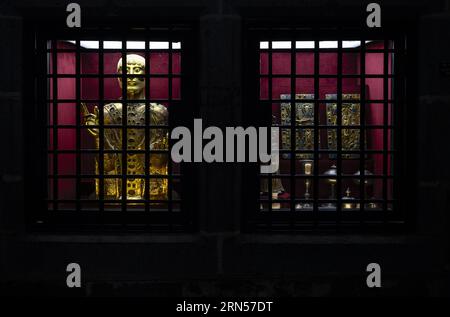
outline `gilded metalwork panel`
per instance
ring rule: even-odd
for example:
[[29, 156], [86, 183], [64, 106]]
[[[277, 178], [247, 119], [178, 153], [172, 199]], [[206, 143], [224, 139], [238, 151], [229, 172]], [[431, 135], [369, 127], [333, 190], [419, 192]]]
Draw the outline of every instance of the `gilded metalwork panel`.
[[[295, 126], [314, 126], [314, 102], [296, 102], [295, 109], [296, 107], [295, 120]], [[295, 140], [296, 150], [314, 150], [314, 129], [310, 128], [296, 130], [296, 136]], [[291, 103], [283, 102], [280, 106], [280, 110], [281, 126], [291, 127]], [[281, 148], [288, 151], [291, 147], [291, 130], [287, 129], [282, 129], [281, 138]], [[314, 100], [314, 94], [296, 94], [295, 99], [298, 100]], [[295, 158], [300, 159], [313, 158], [313, 153], [297, 153]], [[290, 94], [281, 94], [279, 99], [288, 100], [292, 97]], [[283, 153], [282, 157], [285, 159], [290, 159], [290, 153]]]
[[[356, 102], [343, 102], [346, 101], [357, 101], [361, 98], [359, 94], [342, 94], [341, 121], [342, 126], [360, 126], [360, 103]], [[347, 129], [343, 128], [341, 139], [343, 151], [360, 151], [360, 129]], [[330, 126], [337, 126], [337, 103], [326, 103], [327, 125]], [[327, 134], [328, 150], [337, 150], [337, 133], [336, 129], [328, 129]], [[359, 158], [359, 154], [342, 154], [342, 158]], [[326, 94], [326, 100], [337, 100], [337, 95], [335, 94]], [[330, 158], [336, 158], [336, 154], [330, 154]]]

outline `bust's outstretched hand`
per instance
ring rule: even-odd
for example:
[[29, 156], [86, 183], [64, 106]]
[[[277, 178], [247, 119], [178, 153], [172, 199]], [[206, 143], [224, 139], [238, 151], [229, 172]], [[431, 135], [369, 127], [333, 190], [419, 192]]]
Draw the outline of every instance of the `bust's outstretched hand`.
[[[81, 103], [82, 111], [84, 122], [85, 125], [90, 126], [98, 126], [99, 124], [99, 118], [98, 120], [99, 114], [99, 110], [97, 106], [94, 106], [94, 113], [89, 112], [85, 103]], [[99, 133], [99, 129], [97, 128], [89, 128], [88, 130], [90, 134], [94, 136], [94, 137], [98, 137]]]

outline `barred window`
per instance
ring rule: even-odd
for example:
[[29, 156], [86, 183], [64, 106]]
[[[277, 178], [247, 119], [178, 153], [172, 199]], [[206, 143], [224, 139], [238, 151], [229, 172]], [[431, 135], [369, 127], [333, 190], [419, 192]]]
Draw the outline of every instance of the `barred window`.
[[327, 35], [311, 29], [295, 30], [290, 31], [269, 29], [265, 31], [260, 29], [249, 32], [252, 36], [248, 57], [257, 60], [249, 68], [254, 84], [249, 86], [254, 89], [253, 110], [260, 123], [279, 127], [280, 137], [280, 161], [278, 170], [271, 174], [259, 174], [258, 185], [257, 203], [248, 208], [245, 219], [247, 229], [251, 231], [281, 231], [288, 230], [309, 231], [332, 230], [348, 228], [367, 230], [402, 225], [405, 219], [399, 196], [399, 180], [403, 171], [400, 165], [401, 131], [398, 127], [404, 110], [405, 78], [401, 65], [406, 53], [406, 41], [404, 36], [381, 37], [375, 39], [352, 35], [347, 37], [331, 32]]
[[46, 186], [32, 188], [40, 198], [45, 197], [46, 204], [41, 214], [32, 216], [32, 222], [42, 227], [56, 223], [69, 225], [93, 225], [105, 229], [118, 227], [132, 229], [175, 231], [185, 230], [192, 227], [192, 218], [184, 204], [183, 167], [170, 159], [170, 131], [177, 113], [190, 105], [189, 87], [185, 83], [191, 67], [189, 58], [185, 58], [190, 46], [190, 28], [183, 26], [152, 28], [106, 28], [89, 29], [83, 33], [56, 34], [48, 30], [36, 32], [35, 43], [36, 68], [35, 81], [37, 85], [35, 103], [39, 122], [46, 122], [45, 133], [41, 146], [46, 149]]

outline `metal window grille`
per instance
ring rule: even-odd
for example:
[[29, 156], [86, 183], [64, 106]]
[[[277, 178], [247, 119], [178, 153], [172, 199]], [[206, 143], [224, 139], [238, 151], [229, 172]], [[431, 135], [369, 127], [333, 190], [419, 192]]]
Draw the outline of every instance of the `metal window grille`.
[[400, 185], [405, 157], [401, 150], [404, 146], [402, 135], [402, 116], [405, 112], [406, 94], [406, 73], [403, 66], [406, 55], [406, 36], [394, 32], [389, 36], [370, 37], [334, 29], [323, 30], [304, 28], [252, 28], [249, 32], [248, 51], [246, 58], [250, 60], [247, 70], [251, 82], [248, 86], [249, 111], [247, 116], [250, 122], [280, 127], [280, 168], [275, 174], [261, 174], [253, 169], [253, 175], [259, 174], [248, 194], [257, 198], [250, 203], [244, 219], [246, 230], [253, 232], [282, 231], [320, 232], [329, 230], [346, 231], [379, 231], [404, 226], [406, 218], [400, 197], [403, 192]]
[[[32, 97], [37, 121], [29, 123], [39, 128], [41, 132], [35, 149], [37, 153], [45, 152], [45, 159], [39, 164], [42, 168], [30, 173], [27, 191], [40, 201], [45, 200], [40, 212], [30, 216], [31, 223], [39, 228], [47, 228], [57, 224], [61, 228], [80, 228], [100, 230], [115, 229], [174, 232], [190, 230], [193, 226], [190, 204], [189, 189], [181, 188], [185, 178], [190, 172], [170, 160], [170, 128], [175, 125], [180, 112], [185, 112], [192, 101], [190, 82], [185, 78], [193, 74], [192, 59], [185, 57], [192, 47], [191, 28], [184, 25], [164, 26], [135, 28], [102, 26], [97, 28], [87, 28], [82, 32], [60, 34], [48, 28], [37, 28], [34, 33], [34, 81], [36, 89]], [[128, 54], [136, 54], [146, 59], [144, 74], [115, 73], [115, 66], [121, 57], [124, 70]], [[144, 99], [132, 100], [127, 97], [127, 78], [145, 78]], [[122, 103], [122, 110], [119, 116], [120, 123], [105, 124], [105, 106], [112, 103]], [[151, 104], [160, 104], [168, 110], [168, 120], [163, 123], [151, 123]], [[159, 179], [166, 181], [168, 189], [165, 198], [153, 198], [150, 192], [151, 184]], [[130, 179], [139, 181], [144, 187], [141, 199], [129, 199], [127, 186]], [[151, 160], [156, 154], [167, 162], [167, 173], [151, 173]], [[143, 172], [129, 174], [130, 162], [125, 163], [133, 154], [144, 158], [144, 166], [139, 169]], [[105, 164], [110, 164], [104, 156], [110, 154], [117, 158], [121, 170], [114, 174], [105, 173]], [[106, 184], [111, 178], [119, 185], [120, 198], [105, 197]], [[166, 134], [167, 146], [163, 148], [153, 148], [150, 140], [153, 133]], [[145, 105], [144, 117], [137, 122], [127, 114], [135, 104]], [[109, 129], [121, 135], [121, 146], [105, 146], [109, 140], [105, 133]], [[137, 148], [128, 147], [128, 138], [144, 130], [144, 143]], [[94, 112], [94, 106], [98, 107], [98, 125], [86, 125], [84, 111]], [[88, 129], [96, 129], [98, 133], [98, 147], [93, 146], [95, 141], [88, 134]], [[122, 79], [122, 90], [117, 83], [118, 79]], [[36, 178], [47, 179], [41, 184]], [[112, 97], [111, 88], [117, 96]], [[39, 171], [47, 171], [45, 176]], [[33, 133], [29, 128], [29, 136]]]

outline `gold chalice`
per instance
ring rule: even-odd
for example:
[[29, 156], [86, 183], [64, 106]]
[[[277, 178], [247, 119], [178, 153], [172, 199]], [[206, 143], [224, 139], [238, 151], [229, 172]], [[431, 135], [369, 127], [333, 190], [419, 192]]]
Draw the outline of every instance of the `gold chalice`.
[[[314, 161], [312, 160], [302, 160], [301, 163], [303, 168], [304, 175], [308, 175], [308, 176], [312, 175], [313, 165]], [[310, 192], [311, 179], [309, 178], [305, 178], [305, 192], [304, 196], [305, 200], [309, 200], [310, 198]], [[306, 203], [300, 203], [296, 204], [295, 209], [308, 209], [312, 208], [312, 205], [308, 202], [304, 202]]]
[[[326, 183], [330, 184], [330, 195], [329, 199], [332, 200], [336, 199], [335, 188], [337, 181], [337, 169], [335, 165], [333, 164], [328, 170], [324, 172], [324, 175], [330, 177], [326, 179]], [[336, 204], [332, 202], [329, 202], [325, 204], [324, 203], [323, 207], [332, 207], [330, 208], [336, 207]]]

